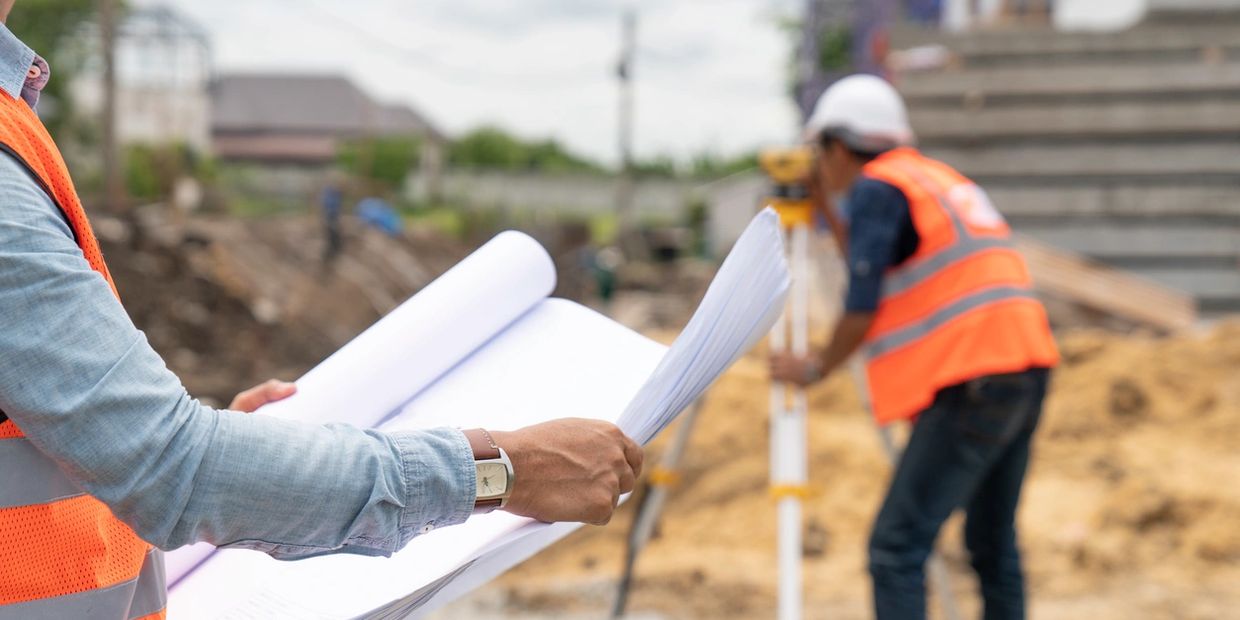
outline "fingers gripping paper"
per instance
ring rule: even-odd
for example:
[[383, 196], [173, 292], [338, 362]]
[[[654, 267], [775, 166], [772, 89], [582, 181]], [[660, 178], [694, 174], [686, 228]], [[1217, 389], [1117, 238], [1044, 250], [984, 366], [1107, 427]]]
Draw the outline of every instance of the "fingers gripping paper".
[[[343, 422], [391, 430], [454, 426], [507, 430], [561, 417], [591, 417], [612, 421], [641, 443], [647, 443], [767, 332], [783, 307], [789, 281], [777, 215], [768, 209], [756, 216], [724, 262], [690, 322], [669, 350], [576, 303], [547, 297], [555, 286], [554, 266], [544, 250], [529, 237], [511, 231], [498, 236], [301, 378], [296, 396], [260, 409], [260, 414], [320, 423]], [[498, 511], [420, 536], [390, 558], [337, 555], [284, 563], [252, 551], [193, 545], [168, 554], [169, 610], [180, 618], [416, 618], [474, 589], [571, 532], [578, 524], [544, 524]]]

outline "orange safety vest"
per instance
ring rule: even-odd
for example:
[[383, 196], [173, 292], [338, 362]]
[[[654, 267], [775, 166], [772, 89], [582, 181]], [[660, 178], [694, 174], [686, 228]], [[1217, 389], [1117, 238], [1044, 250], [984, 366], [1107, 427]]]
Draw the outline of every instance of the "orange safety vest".
[[932, 403], [937, 391], [985, 375], [1017, 372], [1036, 367], [1053, 367], [1060, 359], [1043, 305], [1034, 297], [1029, 272], [1022, 256], [1010, 245], [1011, 230], [980, 187], [950, 167], [905, 146], [885, 153], [863, 166], [862, 175], [893, 185], [905, 194], [920, 242], [913, 256], [885, 274], [880, 302], [863, 347], [871, 406], [880, 424], [913, 417]]
[[[32, 445], [15, 423], [0, 411], [0, 620], [91, 618], [125, 620], [163, 618], [166, 599], [165, 577], [162, 553], [138, 537], [131, 528], [116, 518], [104, 503], [85, 493], [64, 474], [53, 460]], [[33, 110], [25, 103], [0, 90], [0, 149], [23, 164], [64, 214], [87, 263], [116, 290], [61, 154]]]

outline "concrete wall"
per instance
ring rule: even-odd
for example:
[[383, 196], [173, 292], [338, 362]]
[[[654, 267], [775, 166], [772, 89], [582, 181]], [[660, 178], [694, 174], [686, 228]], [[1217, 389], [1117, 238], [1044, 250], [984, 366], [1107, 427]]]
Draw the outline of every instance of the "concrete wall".
[[[607, 176], [575, 176], [448, 171], [443, 178], [443, 196], [466, 207], [499, 208], [561, 215], [592, 216], [613, 212], [618, 180]], [[635, 194], [635, 207], [639, 217], [666, 222], [678, 222], [685, 220], [687, 207], [695, 201], [704, 201], [709, 208], [708, 243], [713, 253], [720, 255], [733, 244], [760, 206], [768, 187], [763, 176], [756, 174], [739, 175], [716, 181], [651, 179], [637, 182]]]
[[[442, 195], [450, 201], [461, 203], [466, 206], [583, 215], [596, 215], [614, 211], [618, 181], [615, 177], [600, 175], [558, 175], [465, 171], [446, 171], [442, 179]], [[673, 219], [679, 219], [687, 206], [699, 193], [702, 182], [679, 180], [652, 179], [637, 181], [635, 192], [635, 209], [640, 216]]]

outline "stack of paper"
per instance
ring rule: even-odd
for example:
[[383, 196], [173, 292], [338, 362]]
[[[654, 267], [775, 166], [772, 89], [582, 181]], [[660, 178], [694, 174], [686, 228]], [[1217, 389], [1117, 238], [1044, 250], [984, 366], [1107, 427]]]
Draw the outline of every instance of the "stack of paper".
[[[453, 426], [509, 430], [560, 417], [590, 417], [613, 421], [642, 444], [649, 441], [767, 332], [782, 309], [789, 283], [777, 215], [768, 209], [757, 216], [734, 247], [688, 325], [669, 350], [588, 309], [568, 301], [547, 298], [555, 284], [554, 266], [544, 250], [525, 234], [502, 233], [299, 380], [297, 396], [261, 409], [260, 414], [317, 422], [344, 422], [393, 430]], [[194, 545], [167, 555], [171, 613], [181, 618], [401, 618], [422, 615], [475, 588], [574, 530], [579, 524], [547, 524], [498, 512], [420, 536], [389, 559], [339, 554], [286, 563], [252, 551]]]

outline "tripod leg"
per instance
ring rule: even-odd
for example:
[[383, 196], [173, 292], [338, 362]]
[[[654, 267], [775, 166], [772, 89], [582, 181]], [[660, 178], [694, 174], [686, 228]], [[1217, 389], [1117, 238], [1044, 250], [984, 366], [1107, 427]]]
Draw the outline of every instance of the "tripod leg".
[[648, 486], [639, 503], [626, 543], [625, 564], [611, 612], [611, 618], [616, 619], [623, 617], [625, 611], [637, 560], [639, 555], [651, 538], [672, 485], [676, 480], [676, 473], [685, 452], [697, 418], [703, 406], [704, 395], [685, 414], [677, 428], [671, 444], [657, 467], [650, 473]]

